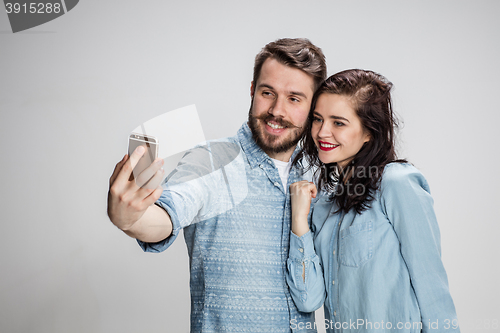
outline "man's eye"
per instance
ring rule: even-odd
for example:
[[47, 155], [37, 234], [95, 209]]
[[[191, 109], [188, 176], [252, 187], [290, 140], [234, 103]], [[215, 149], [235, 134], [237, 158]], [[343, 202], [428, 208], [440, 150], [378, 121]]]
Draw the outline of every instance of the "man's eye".
[[268, 91], [265, 91], [261, 94], [263, 94], [263, 96], [273, 96], [273, 94], [272, 93]]
[[295, 103], [297, 102], [301, 102], [300, 101], [298, 98], [292, 97], [291, 96], [290, 100]]

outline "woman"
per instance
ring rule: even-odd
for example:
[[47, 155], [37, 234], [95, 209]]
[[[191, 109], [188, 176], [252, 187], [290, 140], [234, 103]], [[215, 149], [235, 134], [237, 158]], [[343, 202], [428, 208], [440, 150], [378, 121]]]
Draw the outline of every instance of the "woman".
[[[459, 332], [455, 309], [449, 291], [446, 274], [441, 260], [440, 235], [427, 182], [420, 172], [405, 161], [397, 160], [394, 147], [394, 131], [396, 124], [392, 109], [390, 92], [392, 85], [382, 76], [373, 72], [355, 69], [337, 73], [326, 80], [315, 95], [311, 109], [309, 126], [302, 151], [295, 161], [305, 158], [309, 165], [318, 167], [318, 187], [306, 181], [291, 184], [290, 191], [292, 198], [292, 229], [287, 277], [293, 298], [299, 310], [310, 313], [325, 304], [325, 325], [328, 332]], [[308, 219], [312, 197], [316, 198], [317, 188], [321, 190], [314, 207], [310, 225]]]

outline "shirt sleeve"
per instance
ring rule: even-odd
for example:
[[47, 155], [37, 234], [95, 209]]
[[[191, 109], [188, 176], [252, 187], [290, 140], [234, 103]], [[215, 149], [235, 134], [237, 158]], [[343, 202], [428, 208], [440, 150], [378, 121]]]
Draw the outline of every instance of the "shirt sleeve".
[[400, 251], [409, 271], [412, 286], [414, 290], [421, 313], [422, 332], [459, 332], [455, 308], [449, 290], [447, 276], [441, 258], [440, 233], [433, 206], [433, 202], [427, 182], [421, 173], [415, 168], [409, 165], [398, 164], [388, 166], [384, 175], [381, 187], [382, 205], [396, 233], [400, 243]]
[[315, 251], [313, 241], [313, 233], [310, 231], [300, 237], [291, 232], [290, 239], [290, 246], [289, 257], [287, 261], [287, 280], [291, 293], [293, 299], [299, 311], [306, 312], [312, 312], [318, 309], [324, 302], [326, 294], [323, 276], [323, 271], [318, 257]]
[[168, 214], [171, 220], [173, 226], [172, 233], [170, 236], [163, 240], [155, 243], [149, 243], [141, 241], [137, 239], [138, 244], [142, 248], [144, 252], [158, 253], [163, 251], [170, 247], [177, 237], [181, 229], [178, 217], [174, 208], [171, 204], [171, 200], [168, 200], [169, 192], [164, 190], [161, 196], [155, 204], [160, 207], [164, 209]]
[[197, 147], [187, 152], [174, 170], [170, 174], [163, 185], [163, 192], [156, 204], [164, 209], [170, 216], [173, 226], [172, 235], [158, 243], [146, 243], [138, 240], [139, 245], [145, 252], [161, 252], [168, 248], [176, 238], [181, 229], [190, 225], [210, 218], [226, 212], [242, 201], [247, 193], [246, 173], [240, 171], [245, 170], [239, 145], [231, 142], [216, 142]]

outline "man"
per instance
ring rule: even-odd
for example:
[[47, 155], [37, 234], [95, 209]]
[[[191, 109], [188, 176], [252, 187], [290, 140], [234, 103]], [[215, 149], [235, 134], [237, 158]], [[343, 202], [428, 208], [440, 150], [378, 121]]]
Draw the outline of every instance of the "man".
[[235, 137], [210, 142], [187, 153], [162, 187], [158, 185], [163, 175], [162, 160], [157, 160], [137, 178], [150, 179], [148, 186], [140, 187], [130, 177], [133, 168], [144, 152], [138, 148], [130, 157], [126, 156], [117, 165], [111, 178], [108, 200], [108, 215], [113, 223], [131, 237], [136, 238], [144, 251], [157, 252], [165, 250], [175, 239], [179, 231], [183, 228], [190, 258], [191, 290], [191, 332], [315, 332], [313, 315], [298, 312], [291, 297], [285, 278], [290, 234], [290, 199], [286, 191], [290, 184], [308, 177], [302, 171], [301, 165], [292, 166], [297, 144], [306, 126], [312, 98], [315, 91], [326, 77], [326, 66], [323, 52], [306, 39], [281, 39], [266, 45], [256, 57], [251, 92], [252, 99], [248, 122], [242, 126]]

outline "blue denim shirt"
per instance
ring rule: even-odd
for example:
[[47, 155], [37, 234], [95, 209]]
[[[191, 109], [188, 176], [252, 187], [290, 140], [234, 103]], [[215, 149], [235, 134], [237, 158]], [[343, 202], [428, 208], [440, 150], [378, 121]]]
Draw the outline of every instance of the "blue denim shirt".
[[[301, 237], [291, 234], [290, 249], [288, 264], [289, 274], [287, 278], [297, 307], [302, 311], [314, 311], [324, 303], [325, 313], [325, 326], [329, 332], [459, 332], [455, 308], [449, 291], [446, 273], [441, 260], [440, 235], [427, 182], [420, 172], [409, 164], [392, 163], [385, 167], [380, 187], [370, 208], [359, 215], [352, 211], [346, 214], [334, 213], [338, 208], [323, 193], [313, 208], [311, 231]], [[305, 282], [302, 276], [305, 266]]]
[[[286, 263], [288, 256], [290, 228], [290, 197], [286, 195], [277, 169], [271, 159], [255, 143], [248, 125], [244, 123], [235, 137], [209, 142], [188, 152], [168, 178], [162, 195], [157, 204], [167, 211], [173, 223], [173, 234], [165, 240], [155, 244], [139, 242], [144, 251], [159, 252], [169, 247], [183, 227], [190, 261], [191, 319], [191, 332], [314, 332], [314, 314], [299, 312], [292, 299], [286, 280]], [[302, 168], [291, 168], [288, 184], [307, 178], [307, 174], [302, 174]]]

